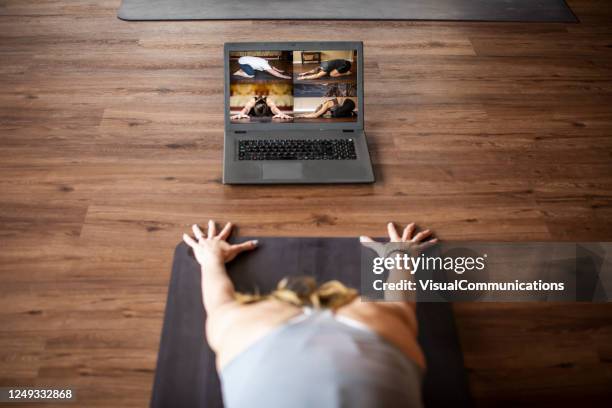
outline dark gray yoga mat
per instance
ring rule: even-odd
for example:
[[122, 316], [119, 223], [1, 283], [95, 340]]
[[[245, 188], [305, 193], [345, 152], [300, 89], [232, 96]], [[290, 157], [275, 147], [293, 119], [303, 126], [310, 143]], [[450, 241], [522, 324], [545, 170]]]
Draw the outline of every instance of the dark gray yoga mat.
[[245, 20], [257, 19], [354, 20], [447, 20], [468, 21], [577, 22], [576, 18], [564, 0], [310, 0], [306, 1], [302, 0], [123, 0], [117, 16], [125, 20]]
[[[205, 340], [204, 325], [206, 317], [201, 301], [200, 270], [189, 248], [181, 242], [175, 251], [151, 403], [152, 407], [223, 408], [220, 385], [215, 366], [215, 356]], [[360, 245], [357, 239], [349, 238], [260, 238], [259, 248], [247, 255], [240, 256], [229, 265], [228, 271], [238, 290], [245, 292], [257, 289], [264, 293], [270, 291], [282, 277], [289, 275], [314, 275], [320, 282], [335, 278], [353, 287], [359, 287], [360, 263]], [[419, 303], [416, 308], [419, 325], [419, 340], [427, 360], [428, 368], [424, 383], [423, 395], [426, 407], [471, 406], [471, 398], [451, 305], [447, 303]]]

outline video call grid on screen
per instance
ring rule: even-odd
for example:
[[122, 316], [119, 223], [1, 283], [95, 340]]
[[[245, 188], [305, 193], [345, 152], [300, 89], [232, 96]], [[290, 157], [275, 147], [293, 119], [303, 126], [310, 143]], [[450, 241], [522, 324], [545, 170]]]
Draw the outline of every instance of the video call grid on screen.
[[356, 123], [359, 119], [358, 59], [358, 50], [348, 49], [294, 50], [233, 50], [228, 53], [229, 81], [229, 116], [231, 124], [269, 123], [267, 124], [300, 123], [307, 124]]

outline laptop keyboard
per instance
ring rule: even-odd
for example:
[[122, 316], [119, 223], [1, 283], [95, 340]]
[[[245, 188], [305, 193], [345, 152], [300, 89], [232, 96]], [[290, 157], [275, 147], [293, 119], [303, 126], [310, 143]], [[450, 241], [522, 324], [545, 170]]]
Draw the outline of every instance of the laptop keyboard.
[[240, 140], [238, 146], [239, 154], [239, 160], [356, 160], [356, 153], [353, 139], [258, 139], [254, 140]]

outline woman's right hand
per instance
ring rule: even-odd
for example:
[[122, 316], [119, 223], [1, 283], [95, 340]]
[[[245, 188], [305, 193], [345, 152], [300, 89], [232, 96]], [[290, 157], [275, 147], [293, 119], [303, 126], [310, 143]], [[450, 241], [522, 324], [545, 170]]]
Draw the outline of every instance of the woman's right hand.
[[238, 113], [230, 117], [231, 120], [245, 119], [249, 119], [250, 117], [247, 115], [242, 113]]
[[224, 264], [234, 259], [239, 253], [256, 249], [258, 242], [255, 240], [248, 241], [240, 244], [231, 244], [226, 241], [231, 233], [232, 225], [229, 221], [217, 235], [215, 222], [211, 219], [208, 223], [208, 230], [206, 236], [195, 223], [192, 227], [195, 239], [187, 234], [183, 234], [183, 241], [192, 248], [197, 261], [204, 269], [207, 265], [214, 264]]

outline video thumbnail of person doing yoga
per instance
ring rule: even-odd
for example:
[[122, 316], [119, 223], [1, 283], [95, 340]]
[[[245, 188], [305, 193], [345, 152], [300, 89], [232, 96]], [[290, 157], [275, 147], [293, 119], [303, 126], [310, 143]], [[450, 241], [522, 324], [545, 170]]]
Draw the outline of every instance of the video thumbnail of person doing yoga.
[[229, 117], [232, 123], [285, 123], [290, 122], [311, 123], [334, 122], [357, 122], [358, 116], [357, 50], [347, 49], [346, 50], [284, 51], [273, 50], [251, 51], [233, 51], [229, 53], [230, 95]]
[[285, 122], [292, 121], [293, 103], [292, 87], [290, 83], [276, 82], [265, 82], [261, 83], [243, 83], [231, 84], [230, 89], [230, 118], [233, 123], [242, 123], [257, 122], [261, 123], [278, 122]]
[[232, 83], [237, 82], [252, 82], [248, 80], [260, 81], [275, 80], [292, 80], [292, 66], [293, 54], [289, 51], [246, 51], [244, 52], [238, 51], [230, 53], [230, 68], [232, 75]]

